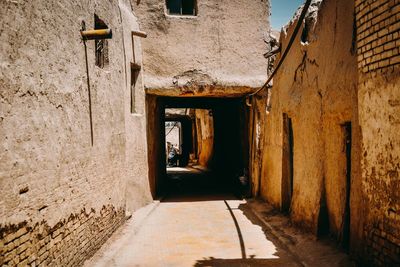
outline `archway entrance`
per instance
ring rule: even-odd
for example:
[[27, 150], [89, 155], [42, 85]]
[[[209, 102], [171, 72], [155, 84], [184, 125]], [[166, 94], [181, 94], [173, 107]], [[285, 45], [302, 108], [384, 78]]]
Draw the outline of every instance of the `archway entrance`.
[[231, 194], [238, 197], [249, 194], [248, 161], [247, 111], [244, 100], [240, 98], [173, 97], [161, 97], [148, 95], [148, 132], [150, 181], [153, 197], [170, 196], [179, 194], [187, 196], [206, 197], [215, 197], [219, 194]]

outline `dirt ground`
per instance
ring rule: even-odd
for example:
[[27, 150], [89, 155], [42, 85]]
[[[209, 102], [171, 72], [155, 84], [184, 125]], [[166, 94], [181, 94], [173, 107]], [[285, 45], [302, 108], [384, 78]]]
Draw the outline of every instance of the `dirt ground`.
[[84, 266], [352, 266], [346, 254], [342, 253], [328, 242], [322, 242], [316, 241], [307, 235], [291, 228], [285, 217], [276, 213], [267, 205], [261, 205], [260, 201], [238, 199], [222, 187], [218, 187], [218, 183], [214, 177], [198, 170], [186, 172], [184, 168], [177, 168], [176, 172], [170, 173], [171, 181], [175, 185], [173, 193], [167, 194], [161, 201], [155, 202], [135, 212], [132, 217], [100, 250], [94, 257], [86, 262]]

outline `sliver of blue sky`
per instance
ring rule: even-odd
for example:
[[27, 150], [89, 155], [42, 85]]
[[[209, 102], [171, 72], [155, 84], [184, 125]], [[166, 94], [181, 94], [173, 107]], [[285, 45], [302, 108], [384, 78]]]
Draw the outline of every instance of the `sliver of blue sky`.
[[272, 7], [271, 14], [272, 12], [271, 19], [271, 25], [272, 29], [276, 30], [280, 30], [283, 26], [287, 24], [288, 22], [293, 16], [298, 7], [304, 3], [304, 1], [302, 0], [271, 0]]

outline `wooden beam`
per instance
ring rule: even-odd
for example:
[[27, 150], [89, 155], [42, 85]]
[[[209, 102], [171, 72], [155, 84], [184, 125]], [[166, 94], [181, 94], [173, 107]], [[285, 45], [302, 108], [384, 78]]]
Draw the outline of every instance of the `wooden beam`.
[[132, 35], [135, 36], [143, 38], [147, 38], [147, 33], [142, 31], [132, 31]]

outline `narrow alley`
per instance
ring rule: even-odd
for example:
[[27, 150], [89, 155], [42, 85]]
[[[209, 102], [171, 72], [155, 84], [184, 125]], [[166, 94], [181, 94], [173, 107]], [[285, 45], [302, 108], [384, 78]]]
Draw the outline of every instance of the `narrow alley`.
[[153, 204], [140, 210], [120, 229], [92, 259], [86, 262], [84, 266], [194, 266], [198, 267], [206, 266], [310, 266], [306, 261], [316, 266], [353, 266], [344, 252], [338, 252], [334, 245], [315, 244], [312, 240], [314, 252], [310, 252], [307, 258], [303, 258], [287, 249], [285, 243], [277, 239], [252, 212], [245, 200], [238, 199], [229, 189], [216, 181], [212, 174], [202, 171], [197, 168], [183, 168], [175, 167], [168, 172], [172, 183], [166, 196], [158, 203]]
[[0, 0], [0, 267], [32, 266], [67, 267], [91, 266], [186, 267], [221, 266], [400, 267], [400, 0], [38, 0]]

